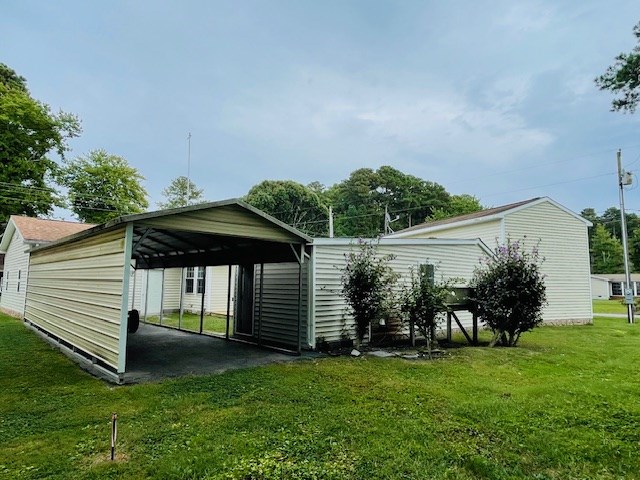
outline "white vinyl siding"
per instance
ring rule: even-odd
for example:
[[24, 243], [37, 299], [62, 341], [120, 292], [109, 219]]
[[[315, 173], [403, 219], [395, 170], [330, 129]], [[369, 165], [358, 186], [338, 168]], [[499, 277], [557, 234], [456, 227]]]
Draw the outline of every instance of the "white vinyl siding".
[[[261, 342], [267, 344], [280, 345], [290, 348], [297, 348], [298, 312], [298, 292], [299, 288], [298, 279], [299, 268], [298, 263], [264, 264], [264, 290], [262, 306], [262, 324], [258, 325], [260, 307], [259, 303], [260, 295], [260, 265], [255, 266], [254, 334], [256, 338], [260, 335]], [[308, 264], [308, 263], [304, 262], [302, 272], [302, 311], [300, 331], [301, 345], [304, 347], [308, 346], [307, 331]]]
[[71, 243], [32, 253], [27, 291], [25, 318], [33, 324], [114, 368], [118, 368], [121, 313], [125, 263], [125, 229], [121, 228]]
[[[226, 315], [227, 311], [228, 295], [228, 278], [229, 266], [218, 266], [214, 267], [210, 267], [207, 273], [207, 284], [210, 295], [209, 312], [218, 314]], [[232, 289], [235, 284], [236, 266], [231, 266], [231, 280]], [[230, 312], [234, 311], [233, 296], [230, 305]]]
[[591, 281], [592, 299], [609, 299], [610, 295], [611, 295], [610, 291], [609, 280], [606, 278], [602, 278], [594, 276], [591, 276]]
[[20, 234], [15, 230], [12, 239], [5, 255], [4, 272], [2, 294], [0, 298], [0, 305], [6, 312], [16, 316], [22, 317], [24, 315], [25, 303], [25, 297], [28, 273], [29, 255], [26, 251], [30, 246], [25, 244]]
[[480, 238], [486, 244], [489, 249], [494, 250], [498, 243], [501, 243], [501, 227], [500, 220], [492, 220], [464, 226], [453, 226], [449, 228], [445, 228], [431, 232], [424, 232], [409, 236], [406, 238], [438, 238], [461, 239], [469, 239]]
[[[314, 245], [313, 255], [315, 264], [314, 287], [315, 300], [314, 305], [315, 330], [313, 340], [337, 341], [344, 337], [354, 338], [354, 325], [345, 301], [341, 294], [341, 270], [346, 264], [345, 256], [352, 248], [356, 250], [359, 246], [339, 245]], [[457, 279], [458, 286], [466, 286], [472, 276], [474, 268], [485, 252], [477, 243], [461, 244], [418, 244], [409, 240], [404, 244], [385, 245], [381, 243], [378, 247], [378, 255], [392, 254], [396, 256], [390, 263], [393, 270], [400, 274], [399, 286], [409, 282], [412, 269], [417, 269], [422, 264], [429, 263], [435, 266], [435, 281]], [[470, 316], [461, 315], [465, 324], [470, 326]]]
[[534, 248], [539, 240], [540, 257], [545, 259], [541, 265], [541, 270], [545, 277], [548, 304], [543, 311], [545, 322], [591, 321], [592, 315], [590, 272], [590, 262], [587, 237], [587, 227], [585, 223], [547, 201], [538, 204], [512, 212], [505, 216], [505, 229], [512, 240], [525, 239], [525, 244], [528, 249]]

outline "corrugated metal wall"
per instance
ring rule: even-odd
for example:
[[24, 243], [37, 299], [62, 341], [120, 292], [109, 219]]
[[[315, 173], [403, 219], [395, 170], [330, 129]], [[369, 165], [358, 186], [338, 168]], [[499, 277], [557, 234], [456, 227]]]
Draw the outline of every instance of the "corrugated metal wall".
[[[298, 308], [298, 276], [299, 268], [298, 263], [264, 264], [264, 288], [262, 312], [262, 325], [258, 325], [260, 289], [259, 264], [255, 268], [254, 335], [257, 339], [259, 329], [262, 342], [266, 344], [281, 345], [291, 348], [297, 348]], [[308, 263], [304, 262], [302, 273], [302, 311], [300, 335], [302, 347], [308, 346], [307, 333]]]
[[26, 285], [27, 285], [29, 254], [24, 251], [29, 248], [24, 242], [22, 237], [16, 229], [13, 235], [12, 239], [5, 256], [4, 273], [0, 306], [11, 314], [22, 317], [24, 313]]
[[30, 273], [27, 289], [25, 317], [28, 321], [102, 361], [111, 367], [118, 368], [119, 342], [123, 285], [123, 276], [125, 268], [125, 227], [50, 249], [33, 252], [31, 256]]

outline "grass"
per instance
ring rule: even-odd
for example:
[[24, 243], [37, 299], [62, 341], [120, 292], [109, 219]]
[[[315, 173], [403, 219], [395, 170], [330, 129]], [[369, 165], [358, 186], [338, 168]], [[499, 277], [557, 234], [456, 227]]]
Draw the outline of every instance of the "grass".
[[604, 314], [609, 313], [622, 314], [626, 314], [627, 310], [626, 305], [622, 304], [621, 300], [605, 300], [593, 299], [593, 308], [594, 314]]
[[[544, 327], [524, 336], [516, 349], [461, 348], [451, 350], [445, 358], [432, 361], [410, 361], [399, 359], [334, 357], [235, 371], [216, 376], [183, 378], [152, 384], [112, 387], [88, 375], [13, 319], [0, 315], [0, 476], [7, 478], [118, 478], [395, 479], [427, 478], [434, 479], [604, 479], [637, 478], [640, 474], [640, 368], [640, 326], [626, 324], [625, 319], [597, 319], [592, 326]], [[119, 413], [117, 461], [108, 461], [111, 412]]]
[[[203, 331], [211, 333], [222, 334], [226, 334], [226, 316], [217, 314], [208, 314], [203, 317]], [[180, 325], [182, 329], [196, 332], [200, 332], [200, 314], [196, 314], [183, 312], [183, 317]], [[162, 325], [178, 328], [179, 324], [179, 313], [163, 314]], [[160, 318], [157, 316], [148, 316], [147, 323], [160, 324]], [[230, 320], [230, 332], [233, 333], [233, 317]]]

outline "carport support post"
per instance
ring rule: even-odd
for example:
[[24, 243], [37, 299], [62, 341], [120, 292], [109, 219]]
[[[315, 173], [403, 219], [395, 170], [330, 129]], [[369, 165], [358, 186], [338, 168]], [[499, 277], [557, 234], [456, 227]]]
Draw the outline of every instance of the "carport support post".
[[149, 285], [149, 281], [150, 271], [148, 268], [146, 271], [145, 297], [144, 312], [144, 322], [147, 323], [147, 315], [148, 305]]
[[185, 269], [183, 266], [181, 270], [180, 288], [179, 311], [179, 316], [178, 329], [181, 329], [181, 325], [183, 317], [184, 305], [184, 295], [185, 273]]
[[165, 274], [165, 268], [163, 268], [162, 271], [161, 289], [160, 310], [159, 318], [160, 320], [160, 325], [164, 324], [163, 323], [164, 301], [164, 296]]
[[231, 285], [232, 269], [232, 265], [228, 265], [228, 273], [227, 296], [227, 300], [226, 323], [226, 334], [225, 336], [227, 340], [229, 339], [230, 321], [230, 314], [231, 292]]
[[[204, 268], [203, 273], [203, 288], [201, 302], [200, 324], [199, 334], [203, 334], [203, 329], [204, 307], [205, 303], [206, 281], [206, 272], [207, 268], [205, 267], [201, 267], [199, 268]], [[197, 282], [196, 284], [196, 289], [197, 287]], [[196, 283], [198, 280], [197, 278]]]
[[125, 228], [124, 249], [124, 253], [123, 280], [120, 313], [120, 328], [119, 333], [118, 364], [117, 373], [122, 376], [125, 373], [126, 365], [126, 353], [128, 326], [128, 307], [129, 287], [131, 264], [132, 247], [133, 239], [133, 223], [127, 223]]

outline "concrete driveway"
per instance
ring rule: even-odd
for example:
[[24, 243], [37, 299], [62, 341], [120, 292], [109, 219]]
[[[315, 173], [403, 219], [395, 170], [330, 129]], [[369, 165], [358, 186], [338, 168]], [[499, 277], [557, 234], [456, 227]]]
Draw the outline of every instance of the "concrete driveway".
[[317, 357], [317, 353], [305, 352], [300, 356], [285, 354], [251, 345], [183, 331], [141, 323], [137, 333], [128, 335], [126, 372], [123, 383], [136, 383], [160, 380], [165, 378], [192, 375], [204, 375], [221, 373], [229, 370], [253, 367], [272, 363], [296, 361], [305, 358]]

